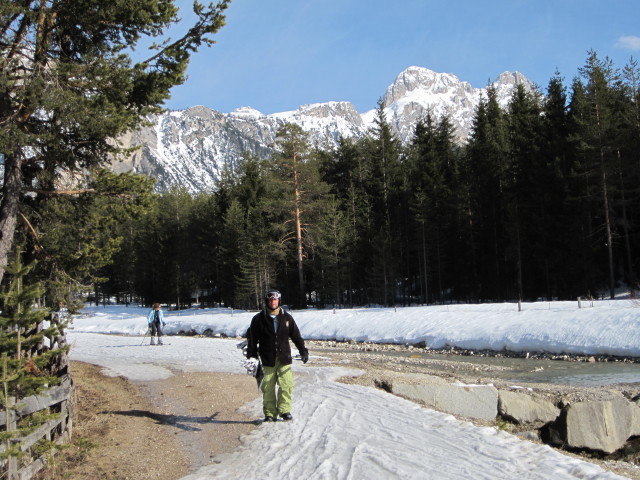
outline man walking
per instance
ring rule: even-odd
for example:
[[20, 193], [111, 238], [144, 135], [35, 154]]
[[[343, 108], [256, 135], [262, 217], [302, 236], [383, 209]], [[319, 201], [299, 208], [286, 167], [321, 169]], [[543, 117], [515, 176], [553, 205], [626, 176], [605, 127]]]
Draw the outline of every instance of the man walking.
[[[309, 354], [299, 330], [292, 316], [281, 307], [281, 295], [279, 290], [268, 290], [265, 300], [266, 304], [265, 309], [253, 317], [247, 335], [247, 358], [260, 358], [264, 374], [262, 386], [264, 422], [274, 422], [279, 415], [285, 421], [292, 420], [292, 397], [293, 389], [292, 358], [289, 338], [293, 341], [299, 352], [303, 363], [308, 362]], [[278, 389], [276, 394], [276, 384]]]

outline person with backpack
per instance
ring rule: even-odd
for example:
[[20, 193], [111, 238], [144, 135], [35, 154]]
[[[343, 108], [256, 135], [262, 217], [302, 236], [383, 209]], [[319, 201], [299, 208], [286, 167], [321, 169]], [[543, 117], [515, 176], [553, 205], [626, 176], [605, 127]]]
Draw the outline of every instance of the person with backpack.
[[272, 289], [267, 292], [265, 300], [265, 308], [253, 317], [247, 333], [247, 358], [260, 358], [264, 375], [262, 383], [264, 422], [274, 422], [279, 417], [288, 422], [293, 418], [291, 413], [293, 388], [292, 358], [289, 340], [290, 338], [298, 350], [303, 363], [307, 363], [309, 354], [297, 325], [292, 316], [281, 307], [281, 293], [277, 290]]
[[151, 345], [156, 345], [154, 337], [157, 336], [157, 345], [164, 345], [161, 338], [163, 334], [162, 327], [166, 326], [165, 325], [163, 311], [162, 312], [160, 303], [154, 303], [152, 308], [148, 314], [147, 318], [148, 322], [149, 330], [151, 338]]

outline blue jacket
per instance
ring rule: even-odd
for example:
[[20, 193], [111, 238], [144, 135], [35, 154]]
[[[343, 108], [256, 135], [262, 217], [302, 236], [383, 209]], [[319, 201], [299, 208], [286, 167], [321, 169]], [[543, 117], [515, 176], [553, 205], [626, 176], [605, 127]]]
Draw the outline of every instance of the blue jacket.
[[[155, 311], [156, 310], [152, 309], [149, 313], [147, 318], [149, 327], [154, 321], [155, 315]], [[163, 325], [165, 324], [164, 319], [163, 311], [162, 310], [158, 310], [159, 317], [159, 322]]]

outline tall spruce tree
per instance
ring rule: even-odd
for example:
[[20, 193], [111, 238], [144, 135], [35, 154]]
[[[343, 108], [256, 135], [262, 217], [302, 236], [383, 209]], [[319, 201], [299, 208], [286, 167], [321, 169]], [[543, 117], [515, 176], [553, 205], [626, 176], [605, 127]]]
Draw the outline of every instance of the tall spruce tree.
[[340, 138], [335, 151], [321, 157], [321, 167], [322, 177], [345, 210], [345, 217], [349, 226], [349, 237], [352, 241], [348, 249], [347, 284], [347, 304], [363, 303], [367, 301], [364, 287], [370, 258], [369, 232], [373, 229], [373, 213], [372, 192], [367, 188], [372, 166], [366, 159], [366, 139]]
[[581, 244], [579, 223], [581, 216], [576, 214], [579, 210], [574, 203], [578, 197], [572, 197], [575, 155], [572, 140], [573, 136], [568, 116], [568, 100], [567, 91], [560, 74], [556, 73], [549, 82], [546, 97], [543, 103], [543, 110], [540, 153], [541, 157], [539, 181], [545, 189], [540, 198], [540, 210], [536, 213], [535, 222], [544, 229], [537, 231], [540, 250], [538, 260], [542, 276], [540, 290], [549, 298], [575, 299], [579, 294], [580, 283], [578, 279], [581, 274], [576, 269], [576, 262], [566, 260], [576, 258]]
[[165, 290], [163, 297], [163, 302], [174, 303], [178, 309], [190, 303], [191, 295], [195, 287], [193, 280], [193, 270], [189, 268], [190, 263], [189, 258], [193, 255], [192, 239], [189, 234], [189, 220], [193, 205], [193, 196], [185, 189], [181, 187], [175, 187], [161, 198], [161, 204], [159, 214], [159, 220], [162, 232], [164, 254], [162, 259], [158, 258], [157, 261], [163, 263], [164, 267], [161, 273], [161, 281]]
[[506, 167], [508, 159], [508, 147], [505, 115], [498, 103], [495, 88], [488, 86], [488, 98], [480, 102], [475, 113], [471, 137], [467, 146], [467, 180], [469, 184], [469, 206], [470, 220], [473, 230], [472, 254], [473, 258], [472, 268], [475, 275], [476, 295], [480, 300], [503, 300], [509, 297], [509, 289], [513, 283], [507, 279], [508, 275], [505, 269], [505, 195]]
[[548, 206], [544, 202], [545, 189], [544, 166], [540, 152], [540, 134], [542, 127], [541, 106], [538, 98], [535, 94], [525, 91], [524, 86], [519, 83], [509, 103], [507, 120], [508, 128], [509, 160], [505, 182], [505, 200], [507, 243], [512, 264], [509, 270], [513, 271], [517, 298], [521, 300], [526, 297], [534, 299], [539, 297], [538, 287], [542, 274], [538, 268], [543, 260], [545, 253], [544, 242], [540, 237], [547, 227], [545, 215]]
[[[439, 228], [438, 209], [441, 205], [440, 191], [445, 185], [436, 144], [436, 126], [430, 114], [424, 119], [419, 121], [416, 125], [409, 155], [408, 182], [408, 189], [414, 194], [411, 202], [414, 219], [418, 228], [418, 242], [413, 242], [420, 247], [413, 255], [417, 255], [419, 261], [413, 263], [420, 266], [418, 282], [424, 303], [429, 303], [430, 285], [429, 274], [431, 270], [429, 260], [438, 250]], [[439, 280], [434, 299], [442, 290], [442, 286]], [[436, 266], [434, 278], [440, 280], [441, 276]], [[437, 260], [435, 266], [442, 265]]]
[[576, 275], [573, 279], [578, 287], [577, 295], [595, 296], [601, 279], [606, 273], [601, 267], [597, 253], [601, 248], [601, 238], [597, 233], [597, 211], [599, 211], [594, 193], [594, 176], [595, 168], [585, 140], [583, 131], [589, 120], [589, 105], [585, 86], [578, 78], [574, 78], [572, 82], [568, 111], [569, 137], [567, 141], [571, 150], [570, 175], [567, 182], [568, 202], [574, 221], [569, 227], [575, 226], [574, 232], [578, 233], [574, 240], [573, 263], [576, 269]]
[[261, 162], [255, 157], [246, 157], [240, 166], [237, 180], [232, 190], [232, 200], [224, 216], [224, 228], [222, 238], [222, 252], [225, 259], [225, 275], [228, 281], [233, 280], [233, 284], [227, 288], [235, 305], [241, 308], [254, 309], [261, 309], [261, 302], [267, 290], [275, 284], [277, 277], [277, 264], [282, 261], [283, 254], [277, 239], [277, 234], [272, 227], [276, 223], [273, 212], [268, 209], [267, 173]]
[[288, 123], [277, 129], [276, 150], [270, 177], [271, 184], [268, 194], [270, 205], [280, 218], [280, 232], [279, 241], [284, 248], [293, 244], [293, 253], [297, 283], [294, 295], [290, 295], [293, 304], [297, 306], [306, 306], [308, 292], [306, 287], [305, 262], [313, 243], [311, 227], [316, 224], [321, 208], [323, 198], [327, 191], [326, 185], [321, 181], [317, 158], [311, 153], [308, 141], [308, 135], [299, 125]]
[[614, 90], [619, 75], [608, 58], [604, 60], [599, 59], [595, 52], [590, 51], [585, 66], [578, 70], [585, 81], [585, 98], [588, 106], [579, 124], [583, 150], [586, 159], [589, 163], [590, 171], [597, 172], [597, 176], [592, 184], [594, 194], [600, 197], [601, 202], [597, 212], [601, 228], [604, 233], [603, 243], [606, 249], [608, 280], [607, 284], [610, 298], [614, 298], [616, 285], [614, 257], [614, 225], [615, 221], [612, 200], [611, 183], [616, 177], [617, 162], [615, 160], [619, 146], [617, 142], [616, 127], [616, 110], [614, 106], [615, 95]]
[[372, 221], [368, 226], [370, 231], [362, 233], [370, 240], [368, 261], [370, 266], [368, 274], [369, 288], [373, 296], [372, 300], [383, 305], [395, 305], [395, 281], [399, 271], [399, 243], [398, 212], [399, 199], [402, 189], [402, 173], [401, 168], [402, 146], [387, 120], [384, 108], [384, 102], [379, 100], [374, 122], [365, 142], [365, 161], [368, 162], [365, 186], [371, 208]]
[[219, 277], [217, 273], [219, 256], [220, 238], [223, 228], [222, 217], [218, 215], [218, 197], [206, 192], [201, 192], [193, 196], [193, 202], [188, 213], [187, 228], [187, 244], [189, 248], [185, 260], [184, 269], [190, 272], [192, 288], [192, 292], [195, 296], [194, 301], [198, 304], [213, 303], [214, 293], [219, 292]]
[[410, 264], [419, 268], [419, 275], [416, 283], [420, 286], [423, 302], [431, 300], [444, 301], [445, 291], [454, 291], [459, 284], [463, 284], [467, 273], [462, 267], [466, 262], [458, 264], [458, 258], [464, 259], [466, 250], [461, 243], [461, 223], [462, 201], [458, 156], [453, 138], [453, 126], [448, 118], [444, 117], [436, 123], [429, 114], [425, 119], [417, 123], [411, 145], [406, 169], [407, 187], [413, 196], [409, 203], [413, 216], [413, 249]]
[[618, 142], [619, 146], [616, 152], [619, 170], [616, 184], [619, 192], [618, 201], [621, 219], [621, 228], [624, 239], [624, 279], [629, 288], [638, 289], [638, 274], [640, 270], [640, 256], [636, 255], [637, 247], [637, 232], [640, 221], [640, 209], [638, 203], [640, 195], [640, 68], [636, 59], [632, 58], [622, 70], [619, 100], [616, 108], [619, 112], [618, 131], [619, 137]]
[[315, 235], [319, 256], [321, 261], [318, 285], [321, 296], [320, 300], [324, 304], [343, 305], [345, 301], [342, 293], [348, 284], [347, 275], [350, 262], [350, 247], [352, 243], [351, 229], [347, 215], [336, 196], [332, 195], [327, 203], [327, 207], [318, 224]]

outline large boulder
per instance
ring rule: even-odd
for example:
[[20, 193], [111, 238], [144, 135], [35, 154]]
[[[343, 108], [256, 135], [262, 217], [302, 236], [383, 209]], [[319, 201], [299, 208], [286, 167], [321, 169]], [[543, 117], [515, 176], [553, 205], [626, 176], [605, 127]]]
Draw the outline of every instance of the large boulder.
[[458, 416], [483, 420], [494, 420], [497, 415], [498, 390], [493, 385], [471, 385], [459, 383], [450, 384], [445, 380], [436, 376], [416, 374], [417, 375], [401, 375], [386, 384], [390, 384], [392, 393], [423, 403], [425, 406]]
[[550, 432], [551, 440], [555, 443], [561, 443], [570, 448], [597, 450], [609, 454], [621, 449], [630, 437], [640, 434], [640, 408], [636, 403], [630, 402], [621, 395], [613, 395], [609, 399], [585, 401], [567, 405], [558, 419], [551, 427]]
[[500, 390], [498, 400], [498, 413], [504, 418], [518, 424], [544, 424], [555, 421], [560, 413], [560, 409], [551, 402], [542, 398], [538, 398], [526, 393], [518, 393], [504, 390]]

